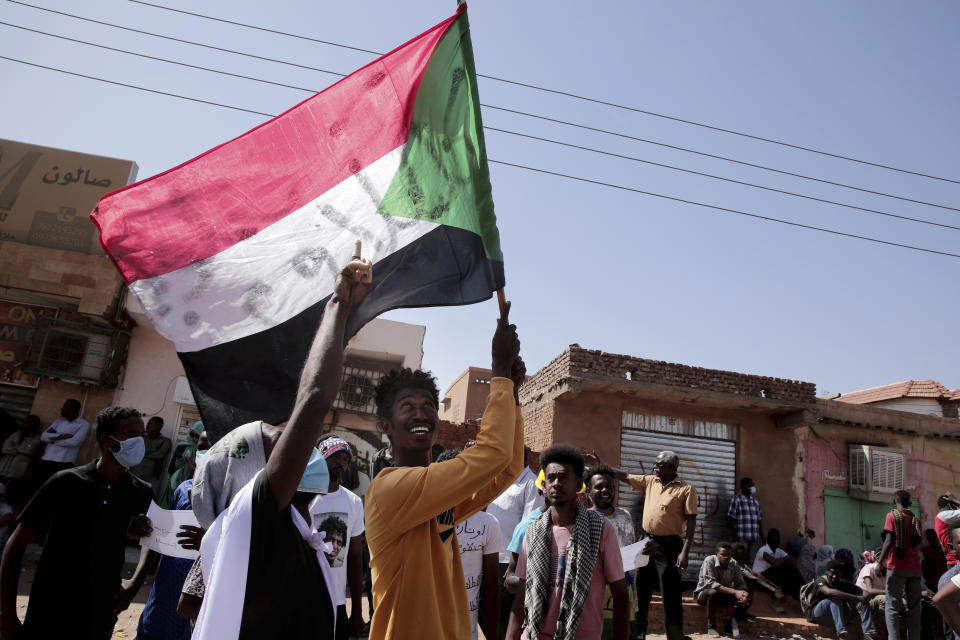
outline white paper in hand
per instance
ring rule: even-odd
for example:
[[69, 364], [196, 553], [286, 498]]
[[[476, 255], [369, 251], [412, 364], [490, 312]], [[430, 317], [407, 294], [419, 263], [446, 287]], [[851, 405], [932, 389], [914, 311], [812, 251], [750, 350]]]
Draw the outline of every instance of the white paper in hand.
[[624, 571], [630, 571], [634, 569], [645, 567], [649, 563], [650, 557], [642, 553], [644, 547], [650, 538], [646, 537], [639, 541], [630, 545], [620, 548], [623, 566]]
[[156, 503], [152, 503], [146, 515], [151, 521], [153, 532], [149, 537], [141, 538], [140, 542], [142, 546], [164, 555], [192, 560], [197, 558], [199, 554], [196, 550], [188, 550], [181, 547], [176, 534], [180, 531], [181, 525], [200, 526], [192, 510], [167, 510], [160, 508]]

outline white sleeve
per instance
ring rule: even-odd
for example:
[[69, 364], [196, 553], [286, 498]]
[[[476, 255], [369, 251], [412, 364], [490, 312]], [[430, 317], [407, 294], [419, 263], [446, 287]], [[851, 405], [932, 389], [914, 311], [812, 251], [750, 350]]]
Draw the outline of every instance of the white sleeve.
[[57, 446], [72, 448], [79, 448], [83, 443], [89, 428], [89, 423], [82, 421], [78, 425], [71, 437], [57, 442]]
[[349, 524], [349, 536], [352, 537], [359, 536], [365, 532], [364, 512], [362, 502], [358, 500], [352, 504], [351, 520]]
[[521, 521], [529, 515], [533, 511], [539, 509], [543, 502], [543, 498], [536, 487], [535, 482], [528, 482], [525, 487], [523, 497], [524, 502], [523, 507], [523, 512], [521, 516]]
[[498, 522], [495, 518], [491, 517], [486, 524], [486, 535], [483, 547], [483, 555], [494, 554], [498, 554], [506, 550], [506, 544]]
[[951, 577], [951, 582], [959, 588], [960, 588], [960, 573], [959, 573]]
[[949, 526], [960, 524], [960, 509], [956, 509], [954, 510], [947, 510], [939, 512], [936, 517]]

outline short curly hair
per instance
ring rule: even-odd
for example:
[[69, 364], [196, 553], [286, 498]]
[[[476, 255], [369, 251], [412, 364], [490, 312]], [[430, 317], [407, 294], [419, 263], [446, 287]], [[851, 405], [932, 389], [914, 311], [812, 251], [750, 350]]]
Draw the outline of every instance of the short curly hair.
[[345, 544], [347, 540], [347, 524], [341, 519], [334, 515], [330, 515], [323, 520], [317, 528], [317, 531], [322, 531], [326, 532], [328, 536], [338, 533]]
[[584, 474], [584, 483], [587, 485], [588, 489], [592, 488], [592, 479], [597, 475], [602, 475], [608, 477], [611, 481], [616, 482], [616, 477], [612, 468], [603, 463], [600, 463], [595, 466], [588, 468]]
[[117, 406], [111, 406], [104, 409], [97, 415], [95, 435], [98, 443], [103, 435], [114, 435], [118, 424], [121, 420], [132, 417], [136, 417], [140, 418], [143, 414], [139, 410], [127, 407]]
[[439, 392], [435, 378], [430, 372], [422, 370], [414, 370], [404, 367], [398, 369], [394, 369], [380, 378], [375, 390], [376, 415], [380, 418], [389, 420], [392, 416], [392, 406], [398, 392], [405, 388], [414, 388], [426, 390], [430, 393], [439, 411]]
[[572, 468], [575, 476], [579, 477], [583, 476], [585, 463], [583, 455], [580, 450], [570, 444], [564, 443], [557, 443], [546, 448], [540, 455], [540, 467], [545, 470], [550, 463], [569, 464]]

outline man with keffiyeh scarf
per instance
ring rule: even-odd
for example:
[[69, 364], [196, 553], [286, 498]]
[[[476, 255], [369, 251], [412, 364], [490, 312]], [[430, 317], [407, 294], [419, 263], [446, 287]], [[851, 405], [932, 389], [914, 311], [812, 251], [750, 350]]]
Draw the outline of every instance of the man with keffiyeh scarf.
[[576, 448], [565, 444], [555, 444], [542, 452], [540, 462], [545, 475], [544, 490], [552, 505], [528, 527], [515, 574], [524, 582], [524, 589], [515, 599], [506, 635], [508, 640], [594, 640], [600, 637], [603, 623], [604, 585], [609, 584], [613, 602], [614, 636], [616, 640], [626, 640], [629, 626], [629, 601], [615, 527], [596, 511], [589, 511], [575, 498], [582, 485], [584, 458]]
[[907, 640], [921, 640], [921, 593], [922, 587], [920, 545], [922, 537], [919, 519], [910, 511], [911, 497], [907, 491], [899, 490], [894, 495], [894, 509], [887, 514], [884, 526], [885, 538], [878, 562], [877, 574], [883, 576], [889, 570], [886, 585], [885, 617], [889, 640], [899, 640], [899, 621], [902, 595], [906, 602]]

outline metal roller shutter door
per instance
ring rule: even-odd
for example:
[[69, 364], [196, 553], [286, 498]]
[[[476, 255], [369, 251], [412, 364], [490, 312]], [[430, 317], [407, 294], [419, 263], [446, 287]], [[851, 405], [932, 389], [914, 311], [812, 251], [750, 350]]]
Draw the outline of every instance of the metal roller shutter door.
[[18, 424], [29, 414], [33, 404], [36, 392], [36, 388], [31, 388], [4, 384], [0, 384], [0, 408], [8, 413]]
[[[657, 456], [663, 450], [673, 450], [680, 458], [679, 477], [695, 487], [699, 495], [697, 527], [687, 569], [683, 576], [684, 580], [696, 581], [700, 566], [704, 557], [713, 554], [718, 541], [729, 539], [729, 526], [727, 516], [730, 501], [735, 494], [736, 470], [736, 441], [695, 437], [623, 428], [621, 438], [621, 468], [631, 474], [651, 473]], [[629, 489], [629, 485], [621, 484], [620, 505], [629, 510], [641, 495]]]

